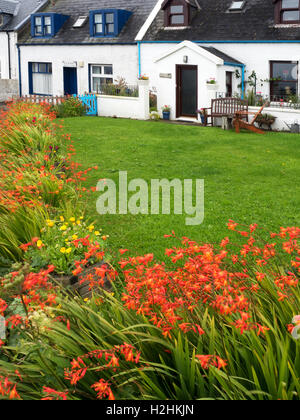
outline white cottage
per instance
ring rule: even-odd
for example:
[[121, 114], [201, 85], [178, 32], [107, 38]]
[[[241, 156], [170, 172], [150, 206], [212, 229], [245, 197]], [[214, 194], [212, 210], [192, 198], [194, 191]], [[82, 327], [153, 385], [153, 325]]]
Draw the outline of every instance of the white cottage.
[[75, 0], [58, 0], [52, 2], [39, 13], [32, 14], [30, 22], [19, 41], [20, 59], [20, 72], [21, 76], [20, 85], [21, 94], [52, 95], [83, 94], [87, 92], [96, 93], [102, 93], [106, 85], [112, 83], [121, 78], [129, 85], [136, 85], [139, 71], [138, 64], [138, 50], [135, 38], [156, 4], [157, 0], [87, 0], [83, 1]]
[[18, 94], [18, 85], [17, 80], [19, 79], [17, 43], [19, 34], [30, 19], [31, 14], [36, 12], [48, 2], [48, 0], [0, 0], [0, 102], [8, 98], [10, 94]]
[[[151, 84], [157, 88], [159, 105], [172, 105], [172, 118], [188, 117], [195, 118], [197, 109], [209, 106], [211, 97], [238, 95], [243, 96], [249, 89], [253, 89], [263, 99], [268, 98], [274, 103], [294, 101], [299, 92], [300, 30], [300, 0], [159, 0], [151, 15], [136, 38], [139, 46], [140, 71], [150, 76]], [[206, 83], [213, 78], [217, 81], [215, 85]]]

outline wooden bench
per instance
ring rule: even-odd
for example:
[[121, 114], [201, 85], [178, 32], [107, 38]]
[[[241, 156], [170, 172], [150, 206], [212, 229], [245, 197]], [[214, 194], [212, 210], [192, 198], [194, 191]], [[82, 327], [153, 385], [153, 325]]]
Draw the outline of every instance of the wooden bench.
[[[211, 125], [214, 126], [214, 118], [226, 118], [232, 121], [235, 117], [237, 112], [248, 112], [248, 101], [237, 98], [218, 98], [212, 100], [211, 104], [211, 108], [204, 108], [206, 115], [204, 125], [209, 125], [208, 118], [211, 118]], [[201, 111], [197, 111], [198, 113]]]

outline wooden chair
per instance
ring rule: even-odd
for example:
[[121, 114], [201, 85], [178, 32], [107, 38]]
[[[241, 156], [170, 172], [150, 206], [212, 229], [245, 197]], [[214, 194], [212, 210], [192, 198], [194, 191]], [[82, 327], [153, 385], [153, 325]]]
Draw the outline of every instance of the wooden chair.
[[[267, 101], [260, 109], [257, 113], [253, 112], [237, 111], [235, 115], [235, 118], [233, 123], [236, 131], [236, 133], [240, 133], [241, 128], [242, 129], [246, 129], [253, 132], [260, 134], [265, 134], [265, 132], [261, 130], [254, 125], [258, 117], [262, 112], [264, 108], [268, 105]], [[251, 122], [248, 122], [243, 119], [244, 118], [249, 115], [254, 115], [254, 117]]]

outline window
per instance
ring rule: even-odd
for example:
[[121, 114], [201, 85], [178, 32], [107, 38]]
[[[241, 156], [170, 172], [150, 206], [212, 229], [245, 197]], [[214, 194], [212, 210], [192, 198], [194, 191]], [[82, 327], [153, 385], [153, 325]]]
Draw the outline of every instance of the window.
[[281, 0], [281, 9], [280, 22], [283, 23], [299, 23], [300, 21], [300, 0]]
[[186, 2], [181, 0], [175, 0], [171, 2], [168, 2], [165, 6], [165, 26], [168, 27], [176, 27], [176, 26], [180, 27], [187, 26], [189, 22], [189, 8]]
[[274, 61], [270, 63], [270, 72], [271, 79], [270, 84], [270, 90], [271, 100], [287, 99], [289, 96], [298, 94], [298, 62], [276, 62]]
[[29, 63], [29, 78], [30, 94], [43, 95], [52, 95], [52, 63]]
[[31, 15], [31, 35], [34, 39], [34, 37], [39, 37], [43, 38], [52, 37], [57, 33], [69, 17], [69, 16], [53, 13], [48, 13], [46, 14], [42, 13]]
[[87, 20], [87, 16], [80, 16], [76, 21], [73, 26], [73, 28], [80, 28], [85, 24]]
[[233, 1], [229, 9], [229, 11], [241, 11], [243, 8], [245, 4], [245, 0], [241, 0], [243, 1]]
[[51, 36], [52, 32], [52, 21], [51, 16], [36, 16], [34, 19], [34, 36], [38, 37]]
[[113, 66], [111, 65], [100, 65], [92, 64], [94, 65], [90, 65], [90, 70], [91, 80], [90, 78], [91, 91], [94, 93], [103, 93], [104, 88], [103, 90], [104, 85], [111, 84], [112, 84], [114, 79], [113, 76]]
[[90, 33], [91, 37], [117, 37], [126, 23], [129, 18], [132, 14], [132, 12], [124, 10], [116, 9], [106, 9], [102, 10], [96, 10], [90, 12]]

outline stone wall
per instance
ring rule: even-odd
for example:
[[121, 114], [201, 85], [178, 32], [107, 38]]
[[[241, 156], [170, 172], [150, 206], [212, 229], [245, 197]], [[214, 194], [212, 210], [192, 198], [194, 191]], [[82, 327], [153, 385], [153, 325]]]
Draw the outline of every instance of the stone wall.
[[7, 79], [0, 79], [0, 102], [4, 102], [10, 99], [14, 96], [18, 95], [18, 82], [17, 80]]

